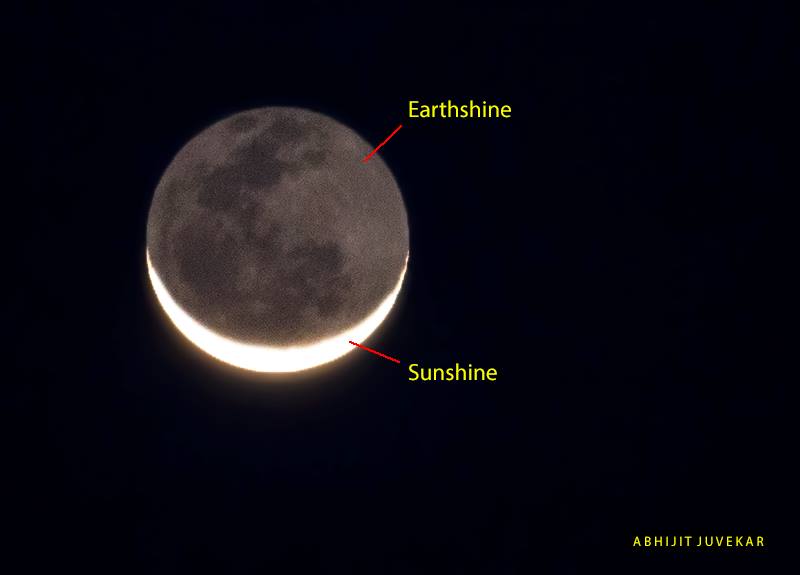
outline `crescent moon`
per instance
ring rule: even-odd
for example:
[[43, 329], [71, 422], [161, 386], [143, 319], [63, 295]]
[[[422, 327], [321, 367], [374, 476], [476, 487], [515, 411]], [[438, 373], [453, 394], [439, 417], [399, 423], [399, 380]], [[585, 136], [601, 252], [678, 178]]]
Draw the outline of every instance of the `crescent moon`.
[[148, 217], [146, 260], [149, 279], [158, 303], [177, 330], [201, 350], [227, 364], [257, 372], [296, 372], [334, 361], [355, 348], [348, 341], [365, 341], [387, 317], [401, 290], [408, 263], [408, 229], [405, 209], [396, 182], [381, 158], [375, 157], [365, 166], [360, 160], [372, 148], [352, 130], [324, 115], [294, 108], [263, 108], [237, 114], [216, 123], [196, 136], [176, 155], [158, 185]]
[[148, 253], [146, 257], [149, 277], [159, 304], [177, 329], [196, 346], [217, 359], [231, 365], [252, 371], [269, 373], [292, 372], [308, 369], [336, 360], [354, 349], [349, 340], [358, 342], [366, 340], [384, 320], [391, 310], [400, 291], [407, 266], [405, 266], [395, 287], [389, 295], [369, 316], [346, 332], [317, 342], [311, 345], [290, 347], [274, 347], [244, 343], [233, 340], [216, 333], [194, 319], [178, 305], [169, 293], [153, 267]]

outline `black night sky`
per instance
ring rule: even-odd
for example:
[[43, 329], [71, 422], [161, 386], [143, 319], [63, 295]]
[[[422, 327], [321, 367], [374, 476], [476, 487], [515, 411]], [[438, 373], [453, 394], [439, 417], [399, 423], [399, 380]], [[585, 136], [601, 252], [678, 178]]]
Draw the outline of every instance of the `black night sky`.
[[[267, 573], [418, 574], [770, 572], [787, 556], [788, 471], [796, 454], [788, 439], [790, 377], [780, 366], [790, 347], [779, 335], [784, 319], [779, 275], [794, 262], [777, 255], [786, 238], [774, 219], [787, 195], [786, 76], [796, 74], [798, 48], [785, 2], [614, 3], [570, 1], [416, 7], [381, 3], [226, 3], [134, 9], [55, 5], [10, 9], [3, 26], [13, 39], [5, 125], [18, 133], [8, 167], [20, 180], [5, 192], [7, 318], [10, 358], [2, 393], [4, 518], [13, 535], [4, 541], [0, 570], [7, 573]], [[403, 291], [390, 317], [367, 343], [404, 361], [400, 366], [357, 350], [334, 364], [294, 376], [255, 376], [211, 360], [177, 334], [152, 297], [144, 261], [146, 215], [156, 184], [175, 153], [198, 131], [235, 111], [273, 105], [298, 106], [329, 114], [377, 145], [402, 121], [404, 127], [381, 152], [404, 193], [411, 233], [411, 262]], [[484, 100], [513, 106], [510, 120], [408, 120], [408, 100]], [[765, 535], [767, 549], [633, 550], [634, 535], [739, 535]], [[411, 384], [404, 369], [409, 362], [438, 367], [469, 363], [499, 370], [496, 384]]]

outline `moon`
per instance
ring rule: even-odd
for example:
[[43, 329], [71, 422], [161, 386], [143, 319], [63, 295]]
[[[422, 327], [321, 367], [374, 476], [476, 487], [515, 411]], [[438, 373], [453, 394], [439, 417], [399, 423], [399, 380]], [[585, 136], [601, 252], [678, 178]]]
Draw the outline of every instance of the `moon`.
[[177, 153], [158, 183], [148, 215], [146, 261], [150, 281], [158, 302], [175, 327], [196, 346], [225, 363], [257, 372], [290, 372], [311, 368], [334, 360], [355, 349], [348, 341], [363, 342], [386, 318], [400, 292], [409, 256], [409, 234], [407, 216], [400, 190], [388, 167], [377, 154], [365, 163], [361, 160], [374, 148], [351, 129], [325, 115], [299, 108], [268, 107], [238, 113], [215, 123], [195, 136]]

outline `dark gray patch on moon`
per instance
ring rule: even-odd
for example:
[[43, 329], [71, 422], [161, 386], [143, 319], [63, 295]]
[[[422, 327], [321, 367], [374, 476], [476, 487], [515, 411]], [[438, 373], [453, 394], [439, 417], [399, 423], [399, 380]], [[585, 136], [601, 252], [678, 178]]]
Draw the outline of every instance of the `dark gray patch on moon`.
[[366, 165], [360, 161], [373, 148], [349, 128], [321, 114], [294, 108], [265, 108], [240, 113], [218, 122], [194, 137], [174, 158], [157, 187], [148, 218], [147, 243], [151, 263], [172, 297], [189, 315], [217, 333], [239, 341], [276, 345], [304, 344], [338, 334], [360, 322], [388, 296], [400, 278], [410, 244], [406, 214], [398, 186], [382, 159], [375, 155]]

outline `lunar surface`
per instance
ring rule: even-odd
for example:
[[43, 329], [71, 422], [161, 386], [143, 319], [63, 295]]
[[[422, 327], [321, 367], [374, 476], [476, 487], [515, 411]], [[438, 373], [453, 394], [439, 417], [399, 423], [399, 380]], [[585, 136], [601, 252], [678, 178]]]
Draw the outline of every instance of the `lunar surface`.
[[201, 349], [227, 363], [262, 372], [296, 371], [325, 363], [355, 349], [347, 340], [363, 341], [377, 328], [389, 312], [399, 292], [407, 264], [409, 239], [406, 212], [398, 186], [383, 160], [376, 154], [365, 164], [361, 160], [374, 148], [349, 128], [324, 115], [296, 108], [264, 108], [238, 113], [211, 126], [190, 140], [177, 154], [159, 182], [150, 209], [147, 226], [147, 262], [150, 279], [159, 303], [177, 328]]

